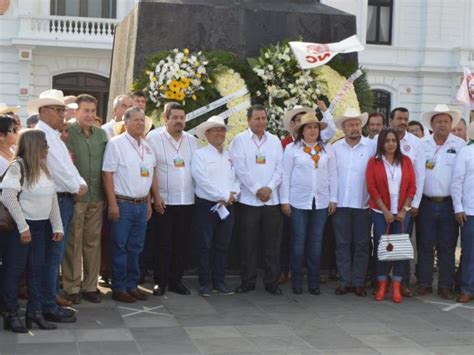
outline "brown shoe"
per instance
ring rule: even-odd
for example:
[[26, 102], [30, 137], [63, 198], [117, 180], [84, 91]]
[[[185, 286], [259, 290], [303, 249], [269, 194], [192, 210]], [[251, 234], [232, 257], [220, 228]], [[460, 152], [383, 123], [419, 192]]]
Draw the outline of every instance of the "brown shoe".
[[416, 290], [416, 295], [419, 296], [423, 296], [427, 295], [432, 294], [433, 290], [432, 291], [432, 287], [425, 287], [419, 286]]
[[474, 297], [464, 293], [461, 293], [458, 297], [456, 301], [458, 303], [469, 303], [472, 299], [473, 301]]
[[441, 288], [439, 286], [437, 292], [440, 298], [445, 299], [447, 300], [452, 298], [451, 295], [451, 290], [448, 288]]
[[351, 288], [350, 287], [338, 286], [335, 291], [335, 294], [338, 295], [344, 295], [350, 292], [351, 292]]
[[102, 302], [99, 291], [94, 291], [92, 292], [82, 292], [82, 298], [83, 298], [87, 301], [93, 303], [100, 303]]
[[65, 298], [71, 302], [76, 305], [81, 303], [81, 295], [78, 293], [74, 293], [72, 294], [67, 294], [66, 293]]
[[134, 303], [136, 302], [136, 298], [130, 295], [128, 292], [123, 291], [121, 292], [113, 292], [112, 294], [112, 298], [116, 301], [126, 303]]
[[401, 295], [406, 298], [408, 298], [412, 297], [412, 295], [411, 291], [408, 286], [401, 285]]
[[73, 305], [72, 302], [63, 297], [62, 295], [58, 294], [56, 296], [56, 304], [61, 307], [71, 307]]
[[137, 300], [143, 301], [148, 299], [147, 295], [141, 292], [136, 288], [127, 291], [129, 295], [130, 295], [136, 299]]
[[353, 292], [354, 292], [356, 296], [361, 297], [366, 297], [367, 295], [367, 293], [364, 287], [355, 287]]
[[288, 282], [289, 280], [289, 274], [284, 272], [283, 271], [280, 275], [279, 279], [278, 280], [278, 284], [284, 284]]

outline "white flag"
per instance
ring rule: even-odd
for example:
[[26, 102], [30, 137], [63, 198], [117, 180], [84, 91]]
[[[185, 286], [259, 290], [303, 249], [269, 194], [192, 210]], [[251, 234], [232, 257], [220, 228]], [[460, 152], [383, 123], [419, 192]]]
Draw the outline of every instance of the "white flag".
[[457, 100], [465, 104], [470, 110], [474, 110], [474, 77], [471, 72], [469, 68], [465, 67], [464, 70], [464, 77], [456, 96]]
[[302, 69], [308, 69], [323, 65], [327, 63], [335, 56], [340, 53], [348, 53], [362, 51], [364, 47], [359, 40], [356, 35], [354, 35], [339, 42], [326, 44], [303, 42], [288, 42], [299, 64]]

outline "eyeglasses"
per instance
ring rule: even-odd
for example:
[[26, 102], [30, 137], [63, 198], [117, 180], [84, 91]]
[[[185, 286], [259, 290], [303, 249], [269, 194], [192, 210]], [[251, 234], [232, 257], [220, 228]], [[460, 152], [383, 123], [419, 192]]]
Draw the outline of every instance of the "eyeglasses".
[[7, 131], [13, 134], [16, 134], [18, 132], [18, 128], [16, 127], [14, 127], [10, 129]]
[[53, 110], [57, 113], [63, 113], [67, 110], [63, 107], [55, 107], [48, 106], [44, 107], [52, 110]]

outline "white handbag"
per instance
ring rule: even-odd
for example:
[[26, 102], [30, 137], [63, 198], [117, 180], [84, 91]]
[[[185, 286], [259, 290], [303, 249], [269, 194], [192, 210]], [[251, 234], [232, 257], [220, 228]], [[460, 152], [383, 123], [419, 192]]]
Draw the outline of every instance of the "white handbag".
[[378, 256], [379, 261], [394, 261], [414, 259], [414, 250], [410, 239], [409, 234], [403, 233], [401, 234], [385, 234], [381, 236], [377, 250]]

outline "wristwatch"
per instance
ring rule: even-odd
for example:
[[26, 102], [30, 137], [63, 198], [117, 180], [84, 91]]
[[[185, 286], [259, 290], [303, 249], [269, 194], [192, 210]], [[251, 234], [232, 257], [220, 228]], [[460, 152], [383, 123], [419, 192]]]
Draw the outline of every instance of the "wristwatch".
[[403, 208], [405, 212], [409, 212], [412, 208], [411, 206], [404, 206]]

